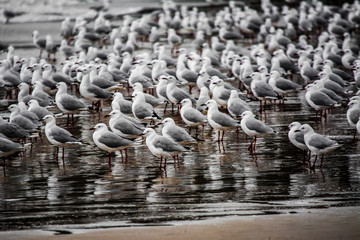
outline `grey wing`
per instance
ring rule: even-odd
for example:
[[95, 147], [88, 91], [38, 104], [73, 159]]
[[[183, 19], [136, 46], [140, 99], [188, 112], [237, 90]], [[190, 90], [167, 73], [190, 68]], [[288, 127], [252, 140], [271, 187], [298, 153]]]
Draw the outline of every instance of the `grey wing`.
[[63, 95], [60, 100], [60, 104], [64, 106], [63, 107], [70, 111], [77, 110], [81, 108], [85, 108], [86, 107], [84, 103], [83, 103], [77, 98], [73, 96], [66, 94], [67, 95]]
[[37, 128], [37, 127], [38, 126], [33, 123], [28, 119], [24, 117], [20, 116], [15, 118], [10, 122], [13, 123], [14, 123], [27, 130], [33, 130]]
[[184, 114], [183, 114], [185, 118], [189, 121], [194, 122], [204, 122], [206, 119], [206, 117], [198, 111], [194, 109], [191, 108], [184, 112]]
[[335, 102], [328, 97], [329, 96], [321, 92], [313, 92], [310, 97], [310, 100], [314, 102], [316, 105], [327, 106], [331, 106], [335, 104], [337, 102]]
[[237, 121], [233, 119], [229, 116], [223, 113], [219, 112], [214, 114], [213, 115], [213, 120], [217, 123], [223, 126], [228, 127], [232, 127], [238, 125], [238, 123]]
[[246, 121], [246, 125], [248, 129], [255, 131], [262, 134], [263, 133], [269, 133], [274, 131], [269, 127], [265, 125], [266, 124], [261, 121], [256, 119], [252, 119], [248, 121]]
[[189, 70], [185, 70], [182, 75], [183, 78], [189, 82], [196, 82], [196, 81], [198, 77], [196, 73]]
[[62, 143], [73, 142], [81, 142], [69, 132], [61, 127], [55, 126], [50, 130], [50, 134], [54, 139], [55, 140]]
[[[136, 117], [140, 119], [141, 119], [152, 116], [153, 112], [153, 109], [151, 105], [149, 104], [145, 104], [143, 105], [138, 105], [134, 108], [134, 112], [133, 112]], [[148, 106], [148, 105], [151, 107], [150, 109]]]
[[305, 144], [304, 138], [304, 134], [301, 132], [296, 132], [294, 136], [294, 139], [298, 142], [304, 144]]
[[135, 124], [134, 124], [131, 122], [124, 120], [126, 121], [119, 121], [115, 123], [114, 128], [119, 130], [120, 131], [125, 134], [134, 135], [140, 135], [138, 134], [142, 133], [143, 129], [139, 128], [140, 127]]
[[175, 142], [168, 138], [163, 136], [160, 136], [155, 139], [154, 139], [153, 143], [154, 147], [163, 149], [164, 151], [171, 152], [178, 152], [186, 150], [180, 145], [179, 145]]
[[230, 91], [225, 89], [226, 90], [222, 91], [219, 97], [220, 99], [224, 100], [228, 100], [230, 96]]
[[0, 151], [4, 152], [8, 152], [13, 151], [13, 150], [21, 147], [21, 144], [13, 142], [12, 141], [5, 138], [0, 138]]
[[293, 90], [301, 87], [299, 86], [301, 85], [299, 85], [288, 80], [282, 79], [281, 79], [277, 81], [276, 84], [277, 87], [283, 90]]
[[234, 114], [235, 115], [239, 116], [240, 115], [245, 111], [251, 111], [249, 107], [241, 102], [242, 101], [232, 101], [231, 103], [230, 101], [229, 108], [228, 106], [230, 112], [231, 110]]
[[191, 99], [190, 95], [186, 93], [186, 92], [179, 88], [176, 88], [173, 92], [172, 94], [175, 99], [179, 102], [180, 102], [184, 99], [186, 98], [190, 98]]
[[256, 83], [255, 90], [256, 92], [259, 97], [277, 97], [277, 95], [273, 89], [268, 84], [264, 83], [258, 83], [257, 85]]
[[316, 70], [310, 67], [306, 68], [304, 70], [304, 75], [306, 75], [311, 80], [317, 79], [318, 77], [319, 72]]
[[326, 137], [319, 134], [314, 134], [311, 138], [308, 143], [309, 145], [314, 147], [318, 149], [324, 149], [330, 146], [335, 144], [336, 142], [332, 140], [331, 139]]
[[119, 147], [128, 145], [132, 143], [132, 141], [121, 137], [111, 132], [107, 132], [109, 133], [104, 134], [99, 138], [99, 142], [100, 142], [107, 146], [108, 147], [113, 148], [117, 148]]
[[186, 131], [185, 129], [179, 127], [177, 128], [169, 128], [167, 132], [174, 140], [178, 142], [183, 141], [192, 141], [193, 139]]
[[94, 97], [98, 98], [107, 99], [111, 97], [112, 95], [111, 93], [104, 90], [99, 87], [92, 85], [94, 86], [89, 87], [88, 90], [89, 92], [93, 93]]

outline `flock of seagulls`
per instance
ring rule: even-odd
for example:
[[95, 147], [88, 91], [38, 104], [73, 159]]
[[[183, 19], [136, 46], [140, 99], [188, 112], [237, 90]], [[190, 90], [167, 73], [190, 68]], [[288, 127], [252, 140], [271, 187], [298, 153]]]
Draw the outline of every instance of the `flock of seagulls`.
[[[224, 141], [224, 133], [242, 132], [253, 138], [248, 148], [251, 154], [256, 154], [255, 144], [258, 137], [278, 132], [256, 117], [256, 113], [265, 114], [268, 104], [286, 104], [286, 97], [306, 90], [305, 97], [301, 101], [316, 111], [316, 121], [325, 121], [333, 108], [347, 107], [347, 119], [356, 132], [360, 132], [360, 98], [357, 91], [360, 86], [360, 69], [359, 46], [357, 40], [360, 21], [360, 5], [358, 0], [351, 4], [345, 3], [340, 7], [328, 6], [317, 0], [299, 2], [297, 7], [277, 6], [266, 0], [262, 0], [258, 11], [242, 2], [231, 2], [215, 12], [210, 5], [206, 12], [194, 7], [176, 4], [170, 0], [163, 0], [161, 10], [137, 16], [126, 15], [117, 23], [107, 11], [112, 8], [108, 0], [105, 5], [95, 9], [97, 13], [93, 21], [81, 17], [67, 18], [61, 23], [61, 44], [54, 42], [51, 34], [43, 38], [38, 30], [33, 30], [33, 44], [39, 51], [39, 56], [21, 58], [15, 54], [14, 46], [9, 46], [6, 58], [0, 61], [0, 83], [7, 91], [7, 98], [16, 100], [8, 108], [10, 114], [8, 122], [0, 117], [0, 155], [5, 157], [23, 149], [25, 141], [34, 136], [40, 136], [43, 129], [49, 142], [57, 148], [56, 155], [62, 146], [64, 162], [64, 147], [73, 144], [89, 144], [87, 140], [75, 138], [70, 131], [56, 125], [56, 116], [63, 113], [68, 116], [67, 126], [74, 125], [77, 115], [83, 111], [98, 112], [100, 123], [94, 123], [92, 139], [96, 146], [109, 153], [109, 166], [111, 170], [111, 154], [118, 151], [127, 160], [127, 148], [140, 143], [143, 137], [150, 152], [160, 159], [160, 168], [166, 168], [166, 160], [173, 158], [175, 164], [179, 154], [190, 150], [189, 143], [196, 144], [202, 141], [201, 129], [208, 125], [215, 130], [218, 142]], [[338, 143], [328, 137], [315, 132], [311, 125], [294, 122], [289, 125], [288, 138], [294, 146], [304, 151], [304, 162], [312, 169], [316, 167], [317, 158], [321, 157], [320, 168], [323, 163], [323, 155], [339, 147]], [[102, 118], [104, 101], [112, 103], [108, 123]], [[161, 118], [157, 112], [162, 106], [164, 115], [171, 104], [171, 117]], [[177, 125], [174, 119], [178, 115], [189, 130]], [[251, 108], [248, 102], [258, 102], [258, 109]], [[161, 133], [156, 131], [158, 125], [162, 125]], [[59, 66], [57, 59], [65, 59]], [[315, 159], [310, 163], [311, 155], [315, 155]], [[195, 134], [190, 131], [195, 127]], [[48, 56], [43, 57], [44, 50]]]

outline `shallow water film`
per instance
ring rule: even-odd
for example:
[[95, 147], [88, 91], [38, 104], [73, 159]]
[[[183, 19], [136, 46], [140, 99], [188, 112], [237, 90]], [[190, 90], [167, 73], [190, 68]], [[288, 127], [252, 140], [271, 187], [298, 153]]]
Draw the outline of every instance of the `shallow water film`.
[[[103, 113], [89, 112], [85, 111], [75, 115], [75, 123], [73, 127], [66, 126], [67, 116], [63, 115], [56, 117], [57, 125], [66, 128], [75, 136], [81, 139], [84, 144], [65, 147], [63, 163], [61, 158], [55, 159], [55, 147], [48, 142], [44, 134], [39, 138], [33, 139], [32, 147], [24, 152], [4, 159], [0, 176], [0, 230], [41, 229], [70, 232], [74, 229], [84, 229], [171, 224], [175, 221], [204, 219], [217, 217], [293, 213], [304, 209], [349, 206], [360, 206], [360, 143], [352, 141], [354, 128], [348, 125], [346, 117], [347, 105], [343, 102], [341, 107], [331, 109], [326, 118], [316, 122], [314, 110], [305, 103], [305, 89], [287, 96], [284, 104], [268, 103], [264, 112], [259, 113], [259, 101], [248, 102], [256, 116], [274, 129], [277, 133], [257, 138], [255, 153], [247, 150], [252, 138], [246, 136], [242, 130], [225, 130], [224, 141], [217, 141], [216, 132], [206, 123], [204, 129], [199, 128], [198, 138], [204, 140], [188, 144], [189, 150], [179, 155], [179, 161], [168, 160], [166, 168], [159, 168], [160, 159], [152, 155], [143, 141], [139, 141], [128, 149], [127, 161], [118, 154], [108, 165], [108, 153], [96, 147], [92, 139], [92, 127], [99, 122], [107, 123], [110, 119], [104, 116], [111, 111], [110, 100], [104, 101]], [[290, 143], [288, 136], [288, 125], [294, 121], [311, 125], [316, 132], [326, 135], [341, 144], [336, 150], [326, 155], [320, 169], [318, 160], [316, 169], [310, 169], [303, 161], [303, 153]], [[53, 34], [58, 42], [60, 38], [56, 33], [60, 28], [60, 22], [42, 23], [20, 23], [16, 22], [0, 26], [5, 44], [12, 44], [11, 33], [15, 44], [15, 52], [23, 57], [27, 57], [38, 54], [38, 50], [32, 47], [31, 32], [36, 29]], [[172, 117], [179, 126], [187, 128], [179, 115], [169, 107], [165, 115], [162, 104], [154, 108], [161, 118]], [[185, 33], [182, 47], [192, 49], [192, 41], [189, 34]], [[138, 52], [151, 52], [151, 44], [143, 43]], [[236, 44], [245, 50], [249, 45], [249, 41], [243, 40]], [[8, 117], [10, 113], [5, 107], [0, 114], [4, 117]], [[61, 113], [55, 106], [49, 109], [55, 113]], [[127, 97], [132, 94], [123, 89], [122, 93]], [[199, 90], [194, 88], [193, 94], [196, 98]], [[59, 69], [61, 60], [60, 57], [55, 65]], [[3, 99], [6, 94], [4, 88], [0, 93]], [[1, 59], [5, 58], [7, 53], [1, 53]], [[120, 24], [122, 20], [114, 20], [115, 24]], [[166, 37], [159, 40], [166, 44]], [[301, 82], [298, 74], [293, 77]], [[238, 86], [238, 82], [231, 82], [234, 86]], [[161, 125], [155, 130], [160, 133]], [[190, 134], [195, 135], [194, 128]]]

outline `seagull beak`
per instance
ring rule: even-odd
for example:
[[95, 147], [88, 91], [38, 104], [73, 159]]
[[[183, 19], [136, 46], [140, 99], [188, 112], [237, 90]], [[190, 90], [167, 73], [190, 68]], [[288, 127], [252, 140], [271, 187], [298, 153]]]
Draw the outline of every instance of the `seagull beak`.
[[93, 127], [88, 130], [95, 130], [95, 128]]

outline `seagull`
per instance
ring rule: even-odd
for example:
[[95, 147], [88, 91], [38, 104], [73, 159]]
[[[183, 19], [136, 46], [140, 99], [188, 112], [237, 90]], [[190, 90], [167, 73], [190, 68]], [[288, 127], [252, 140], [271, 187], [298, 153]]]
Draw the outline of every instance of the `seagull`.
[[[160, 168], [166, 168], [166, 164], [167, 158], [172, 157], [174, 157], [180, 153], [185, 152], [187, 149], [177, 143], [171, 139], [167, 137], [163, 136], [157, 134], [154, 129], [150, 128], [146, 128], [143, 133], [143, 134], [146, 138], [146, 144], [151, 153], [157, 157], [160, 157]], [[162, 163], [164, 158], [164, 164]]]
[[349, 107], [346, 114], [347, 118], [347, 120], [350, 126], [354, 127], [355, 131], [354, 132], [353, 141], [355, 141], [356, 136], [357, 128], [356, 128], [358, 120], [360, 116], [360, 101], [358, 100], [351, 100], [348, 105]]
[[180, 102], [182, 106], [180, 110], [180, 114], [182, 119], [189, 127], [189, 134], [191, 131], [191, 127], [195, 127], [197, 134], [197, 126], [204, 125], [205, 122], [207, 122], [207, 118], [198, 110], [192, 107], [192, 103], [190, 99], [186, 98]]
[[[172, 104], [172, 106], [179, 104], [183, 99], [188, 98], [194, 101], [190, 94], [185, 91], [177, 86], [176, 85], [176, 78], [173, 76], [167, 76], [168, 83], [167, 86], [166, 91], [168, 98]], [[172, 111], [174, 111], [173, 109], [172, 107]]]
[[82, 72], [83, 76], [79, 89], [80, 93], [83, 97], [92, 101], [97, 101], [96, 105], [95, 103], [92, 104], [98, 106], [100, 113], [102, 110], [102, 100], [109, 99], [113, 94], [97, 86], [92, 84], [90, 81], [90, 77], [89, 75], [90, 71], [89, 67], [84, 67], [80, 69], [77, 71]]
[[337, 102], [333, 100], [326, 94], [322, 92], [313, 86], [309, 85], [306, 88], [305, 98], [307, 102], [316, 112], [316, 120], [317, 118], [318, 111], [320, 111], [320, 118], [324, 117], [326, 120], [326, 113], [324, 110], [334, 107], [341, 106]]
[[125, 114], [132, 114], [132, 101], [126, 100], [121, 92], [115, 92], [113, 98], [112, 103], [111, 101], [112, 110], [118, 110]]
[[182, 38], [178, 35], [176, 33], [174, 29], [170, 28], [169, 30], [168, 28], [168, 35], [167, 39], [169, 44], [171, 48], [171, 54], [175, 54], [173, 53], [175, 52], [177, 47], [181, 44], [182, 40]]
[[26, 130], [31, 131], [35, 131], [37, 130], [39, 126], [38, 125], [33, 123], [30, 119], [21, 115], [20, 112], [19, 106], [15, 104], [13, 104], [8, 107], [8, 108], [11, 112], [10, 117], [10, 123], [13, 123], [18, 125]]
[[241, 124], [240, 124], [243, 131], [248, 135], [253, 137], [253, 141], [249, 144], [248, 150], [251, 152], [255, 152], [256, 140], [258, 136], [264, 136], [273, 133], [277, 133], [273, 129], [268, 126], [263, 122], [257, 119], [255, 119], [255, 115], [250, 111], [246, 111], [242, 113], [241, 118], [242, 116]]
[[301, 126], [301, 123], [297, 122], [293, 122], [287, 127], [289, 128], [288, 137], [291, 143], [298, 148], [304, 152], [304, 155], [303, 162], [305, 161], [305, 157], [308, 150], [309, 150], [305, 143], [304, 137], [304, 133], [296, 130], [299, 130]]
[[218, 110], [218, 106], [215, 100], [211, 99], [212, 100], [208, 100], [205, 104], [208, 109], [207, 114], [207, 119], [210, 126], [216, 130], [217, 134], [217, 140], [218, 142], [223, 141], [225, 130], [238, 127], [239, 125], [238, 121], [235, 120], [225, 113], [223, 113]]
[[318, 155], [321, 155], [321, 159], [320, 168], [322, 167], [324, 154], [329, 152], [332, 151], [338, 147], [339, 147], [339, 145], [336, 141], [332, 140], [328, 137], [317, 133], [314, 130], [311, 126], [307, 124], [303, 124], [298, 131], [303, 132], [304, 136], [304, 140], [306, 145], [311, 152], [315, 154], [315, 157], [314, 162], [312, 167], [314, 170]]
[[168, 85], [167, 77], [164, 75], [162, 75], [158, 78], [159, 82], [156, 87], [156, 93], [159, 98], [163, 100], [165, 104], [163, 112], [164, 114], [166, 113], [167, 105], [169, 101], [167, 94], [167, 83]]
[[[145, 99], [146, 102], [150, 104], [154, 107], [158, 106], [159, 105], [164, 103], [165, 101], [163, 99], [159, 98], [147, 93], [144, 93]], [[133, 86], [133, 91], [132, 96], [133, 96], [138, 92], [143, 92], [143, 85], [140, 83], [134, 83]]]
[[27, 109], [31, 112], [32, 112], [37, 115], [39, 119], [41, 119], [45, 117], [47, 115], [53, 115], [53, 113], [52, 113], [44, 107], [41, 107], [36, 99], [33, 99], [28, 102], [29, 108]]
[[24, 139], [30, 136], [30, 133], [26, 130], [18, 125], [14, 123], [12, 123], [6, 122], [0, 115], [0, 133], [6, 137], [12, 139]]
[[56, 146], [56, 160], [58, 160], [58, 157], [59, 147], [62, 147], [62, 157], [63, 165], [65, 168], [64, 157], [64, 147], [69, 145], [76, 144], [80, 145], [82, 144], [80, 140], [72, 135], [71, 133], [64, 129], [56, 125], [56, 120], [54, 116], [52, 115], [47, 115], [42, 119], [46, 122], [45, 129], [45, 134], [47, 138], [50, 143]]
[[40, 59], [42, 55], [42, 51], [45, 50], [46, 44], [46, 39], [44, 38], [39, 38], [39, 32], [38, 30], [34, 30], [32, 34], [33, 39], [33, 43], [35, 46], [35, 47], [40, 49], [39, 57]]
[[27, 103], [32, 99], [34, 99], [38, 101], [40, 105], [40, 106], [44, 107], [48, 106], [47, 102], [45, 102], [41, 99], [33, 96], [29, 94], [29, 85], [26, 83], [22, 83], [18, 85], [18, 87], [20, 90], [17, 98], [18, 102], [23, 102]]
[[36, 114], [28, 110], [26, 104], [23, 102], [19, 102], [17, 105], [21, 115], [29, 119], [35, 124], [39, 127], [43, 125], [42, 124], [39, 120], [40, 120]]
[[120, 151], [123, 159], [122, 150], [125, 150], [125, 161], [127, 161], [127, 150], [126, 150], [130, 145], [134, 143], [134, 142], [128, 139], [121, 137], [118, 135], [108, 130], [108, 127], [103, 123], [99, 123], [93, 127], [92, 130], [95, 130], [93, 134], [93, 140], [96, 145], [103, 150], [107, 151], [109, 155], [109, 159], [108, 162], [110, 170], [111, 168], [111, 153], [116, 151]]
[[255, 72], [251, 74], [252, 79], [253, 79], [251, 83], [251, 90], [254, 96], [260, 100], [260, 113], [262, 110], [262, 101], [264, 101], [264, 105], [263, 107], [265, 111], [266, 101], [268, 100], [272, 100], [281, 99], [281, 98], [267, 82], [262, 79], [260, 73]]
[[143, 92], [136, 92], [134, 96], [134, 100], [132, 106], [132, 110], [134, 117], [140, 120], [148, 120], [152, 121], [155, 119], [153, 118], [161, 119], [156, 113], [154, 110], [153, 106], [145, 101], [145, 96]]
[[114, 110], [109, 113], [110, 118], [109, 123], [109, 125], [110, 129], [116, 134], [124, 138], [128, 138], [131, 139], [136, 138], [142, 133], [145, 128], [143, 124], [139, 121], [136, 119], [131, 117], [124, 114], [118, 110]]
[[89, 110], [89, 109], [84, 103], [74, 96], [71, 95], [67, 93], [67, 86], [64, 82], [60, 82], [56, 85], [58, 89], [58, 90], [55, 96], [55, 101], [57, 106], [63, 113], [67, 114], [68, 118], [67, 119], [67, 125], [69, 122], [69, 118], [71, 113], [72, 120], [72, 124], [74, 124], [74, 113], [79, 113], [77, 112], [84, 111]]
[[185, 129], [177, 125], [176, 124], [174, 120], [174, 119], [167, 117], [169, 118], [166, 118], [160, 123], [157, 125], [163, 125], [162, 130], [162, 135], [171, 139], [176, 142], [181, 143], [196, 142], [197, 140], [190, 135]]
[[16, 11], [9, 9], [5, 8], [3, 9], [3, 13], [5, 20], [5, 24], [9, 23], [10, 19], [16, 17], [16, 16], [20, 16], [26, 13], [27, 12], [21, 11]]
[[247, 103], [239, 97], [238, 92], [235, 90], [231, 90], [229, 99], [228, 100], [227, 104], [227, 108], [231, 116], [235, 118], [239, 118], [244, 111], [251, 111], [251, 110]]
[[200, 91], [198, 99], [196, 102], [196, 109], [200, 111], [200, 112], [204, 112], [205, 110], [205, 104], [207, 100], [210, 100], [209, 91], [210, 90], [206, 87], [204, 86], [200, 88]]
[[288, 93], [296, 91], [301, 89], [303, 87], [287, 79], [281, 77], [279, 72], [275, 71], [272, 71], [270, 74], [269, 83], [268, 81], [269, 84], [278, 94], [283, 96], [283, 98]]
[[[24, 145], [20, 144], [21, 143], [14, 142], [6, 138], [2, 137], [0, 137], [0, 157], [4, 158], [20, 151], [21, 151], [26, 148], [28, 144]], [[4, 162], [4, 169], [5, 167], [5, 160]]]
[[47, 79], [51, 80], [55, 82], [64, 82], [67, 84], [73, 84], [74, 82], [70, 77], [62, 73], [60, 73], [54, 72], [53, 66], [50, 64], [44, 64], [42, 67], [42, 71], [43, 71], [42, 75], [43, 79]]

